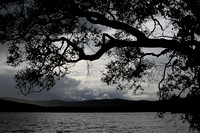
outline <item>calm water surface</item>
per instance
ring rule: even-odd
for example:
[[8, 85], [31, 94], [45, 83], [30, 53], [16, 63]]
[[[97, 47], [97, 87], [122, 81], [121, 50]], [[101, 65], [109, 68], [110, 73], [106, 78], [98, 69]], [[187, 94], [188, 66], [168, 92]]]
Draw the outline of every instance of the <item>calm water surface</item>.
[[0, 113], [0, 133], [97, 133], [155, 133], [185, 133], [194, 132], [189, 130], [189, 123], [183, 123], [180, 119], [182, 114], [169, 114], [171, 113], [166, 114], [164, 118], [159, 118], [157, 113]]

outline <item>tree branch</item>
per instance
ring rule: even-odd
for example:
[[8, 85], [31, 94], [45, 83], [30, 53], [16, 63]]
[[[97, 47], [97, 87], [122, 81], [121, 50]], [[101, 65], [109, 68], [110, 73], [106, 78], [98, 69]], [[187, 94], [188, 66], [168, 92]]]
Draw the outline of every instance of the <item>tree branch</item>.
[[[155, 48], [167, 48], [167, 49], [176, 51], [188, 56], [190, 58], [197, 58], [194, 60], [198, 60], [199, 63], [200, 61], [198, 58], [199, 57], [194, 56], [194, 50], [196, 54], [200, 50], [198, 49], [195, 50], [189, 47], [187, 46], [189, 46], [191, 42], [186, 42], [182, 43], [178, 41], [174, 40], [160, 39], [148, 39], [144, 33], [133, 27], [129, 25], [122, 22], [119, 22], [115, 20], [110, 20], [108, 19], [103, 15], [99, 13], [95, 12], [91, 12], [87, 11], [83, 12], [83, 10], [79, 15], [86, 17], [88, 21], [89, 21], [94, 24], [99, 24], [110, 27], [116, 29], [123, 30], [128, 33], [129, 33], [137, 38], [137, 40], [135, 41], [129, 41], [119, 40], [112, 38], [108, 34], [105, 36], [110, 37], [111, 41], [108, 42], [106, 47], [102, 47], [96, 54], [88, 56], [86, 56], [82, 59], [90, 60], [94, 60], [101, 57], [105, 52], [114, 47], [123, 47], [127, 46], [136, 47]], [[193, 45], [197, 46], [200, 45], [199, 42], [193, 42], [192, 46]], [[154, 20], [155, 24], [157, 22], [158, 24], [161, 28], [162, 30], [162, 27], [158, 21]]]
[[133, 27], [127, 24], [120, 22], [119, 22], [115, 20], [110, 20], [108, 19], [103, 15], [99, 13], [95, 12], [85, 12], [81, 11], [80, 15], [85, 16], [89, 22], [93, 23], [94, 24], [99, 24], [110, 27], [116, 29], [118, 29], [126, 31], [128, 33], [129, 33], [137, 38], [137, 40], [144, 40], [148, 39], [145, 34]]
[[158, 84], [158, 86], [160, 98], [162, 98], [162, 92], [161, 83], [164, 81], [166, 73], [167, 68], [170, 63], [174, 57], [174, 52], [171, 57], [167, 63], [165, 65], [163, 74], [162, 78]]
[[151, 55], [152, 56], [160, 57], [160, 56], [165, 54], [169, 52], [171, 50], [167, 49], [164, 49], [164, 50], [159, 53], [160, 54], [150, 53], [146, 53], [142, 56], [144, 57], [145, 56]]
[[[150, 39], [138, 41], [132, 41], [120, 40], [116, 39], [111, 36], [107, 34], [103, 34], [103, 39], [102, 37], [103, 44], [100, 45], [101, 47], [95, 54], [91, 55], [86, 55], [83, 50], [83, 49], [77, 46], [78, 45], [74, 43], [67, 39], [68, 38], [63, 37], [55, 39], [51, 39], [52, 42], [59, 41], [66, 41], [68, 44], [69, 45], [73, 47], [73, 49], [79, 53], [79, 59], [70, 61], [68, 60], [65, 61], [70, 62], [77, 62], [80, 60], [89, 60], [91, 61], [99, 59], [101, 56], [109, 50], [115, 47], [135, 47], [152, 48], [165, 48], [167, 49], [161, 52], [161, 53], [157, 55], [155, 54], [150, 54], [154, 56], [159, 56], [169, 51], [170, 50], [174, 51], [179, 52], [186, 55], [190, 58], [194, 59], [196, 56], [196, 60], [199, 62], [200, 62], [198, 57], [196, 55], [198, 51], [199, 50], [195, 50], [189, 47], [188, 48], [188, 44], [183, 44], [180, 42], [175, 40], [157, 39]], [[108, 42], [106, 43], [105, 39], [106, 37], [109, 38]]]

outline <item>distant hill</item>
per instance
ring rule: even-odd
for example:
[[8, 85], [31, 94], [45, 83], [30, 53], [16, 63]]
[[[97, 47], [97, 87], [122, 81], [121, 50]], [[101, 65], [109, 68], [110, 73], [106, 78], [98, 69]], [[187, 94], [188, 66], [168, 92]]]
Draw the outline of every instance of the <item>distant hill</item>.
[[0, 98], [0, 112], [7, 111], [11, 112], [15, 111], [16, 112], [20, 111], [25, 112], [200, 112], [199, 106], [199, 102], [190, 101], [186, 100], [168, 101], [134, 101], [118, 99], [108, 99], [98, 100], [82, 101], [68, 102], [59, 100], [41, 101], [34, 101], [18, 99], [10, 98]]
[[40, 106], [28, 104], [15, 102], [13, 101], [9, 101], [0, 99], [0, 112], [34, 112], [41, 111], [45, 110], [45, 108]]
[[56, 100], [36, 101], [28, 100], [13, 98], [3, 97], [5, 98], [0, 98], [0, 99], [4, 100], [11, 101], [19, 103], [23, 103], [35, 105], [39, 106], [48, 107], [105, 107], [122, 106], [128, 106], [134, 103], [135, 104], [150, 102], [151, 101], [144, 101], [146, 100], [140, 101], [134, 101], [119, 99], [106, 99], [98, 100], [80, 101], [68, 101]]
[[20, 99], [8, 97], [4, 97], [0, 98], [0, 99], [10, 101], [21, 103], [31, 104], [40, 106], [49, 107], [54, 107], [63, 106], [67, 103], [65, 101], [59, 100], [42, 100], [44, 101], [40, 100], [30, 100]]

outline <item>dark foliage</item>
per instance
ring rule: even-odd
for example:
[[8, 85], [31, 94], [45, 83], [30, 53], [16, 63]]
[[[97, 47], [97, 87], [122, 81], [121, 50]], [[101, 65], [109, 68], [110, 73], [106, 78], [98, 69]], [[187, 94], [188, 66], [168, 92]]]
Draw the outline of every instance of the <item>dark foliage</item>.
[[[187, 0], [176, 1], [156, 0], [146, 0], [142, 2], [138, 0], [118, 1], [107, 0], [87, 1], [78, 0], [73, 2], [72, 0], [66, 1], [60, 0], [56, 1], [36, 0], [21, 0], [15, 1], [9, 0], [0, 2], [0, 43], [9, 45], [9, 53], [7, 63], [15, 67], [26, 61], [28, 66], [16, 75], [17, 86], [23, 94], [41, 91], [45, 89], [49, 90], [59, 79], [68, 73], [70, 68], [77, 62], [81, 60], [94, 60], [98, 59], [106, 52], [114, 58], [106, 67], [107, 71], [101, 80], [109, 84], [118, 84], [118, 89], [131, 88], [135, 88], [134, 90], [142, 89], [141, 83], [145, 81], [145, 76], [153, 73], [149, 72], [157, 66], [145, 57], [152, 56], [159, 57], [165, 54], [169, 56], [169, 60], [163, 68], [164, 72], [158, 86], [160, 99], [169, 99], [174, 95], [181, 96], [185, 91], [190, 95], [199, 95], [199, 61], [199, 35], [200, 31], [199, 22], [199, 13], [191, 7], [199, 7], [199, 2], [191, 2]], [[140, 49], [145, 47], [160, 48], [165, 48], [160, 54], [153, 53], [146, 53]], [[104, 33], [104, 29], [109, 30], [108, 27], [116, 30], [114, 36]], [[88, 48], [96, 49], [94, 55], [87, 55], [84, 50]], [[153, 28], [149, 29], [146, 23], [153, 23]], [[40, 91], [35, 89], [41, 87]], [[165, 24], [161, 23], [165, 19]]]

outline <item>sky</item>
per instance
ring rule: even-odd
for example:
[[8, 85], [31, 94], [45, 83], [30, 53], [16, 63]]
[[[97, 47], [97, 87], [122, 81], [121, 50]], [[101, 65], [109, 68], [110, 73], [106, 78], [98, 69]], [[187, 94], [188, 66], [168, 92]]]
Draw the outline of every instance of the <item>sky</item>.
[[[157, 89], [157, 84], [152, 82], [148, 82], [143, 84], [145, 91], [139, 91], [134, 95], [133, 90], [129, 90], [117, 91], [115, 86], [111, 85], [107, 85], [106, 83], [101, 82], [102, 73], [101, 73], [104, 69], [105, 65], [108, 61], [106, 56], [104, 56], [100, 59], [92, 62], [80, 61], [71, 69], [71, 73], [63, 78], [59, 81], [58, 81], [56, 85], [48, 91], [44, 91], [39, 93], [32, 93], [25, 96], [18, 91], [15, 87], [15, 83], [14, 78], [15, 74], [24, 67], [23, 65], [16, 68], [11, 67], [6, 64], [6, 60], [8, 51], [5, 45], [0, 45], [0, 97], [11, 97], [24, 99], [35, 100], [53, 100], [58, 99], [56, 100], [75, 101], [80, 101], [96, 99], [117, 99], [140, 100], [157, 100], [158, 98], [157, 93], [156, 95]], [[88, 63], [90, 67], [89, 72], [87, 68]]]
[[[55, 100], [55, 99], [59, 100], [72, 101], [79, 101], [97, 99], [117, 99], [140, 100], [158, 100], [157, 92], [158, 90], [158, 81], [156, 82], [152, 81], [148, 81], [142, 84], [144, 91], [137, 91], [137, 94], [133, 93], [133, 90], [127, 90], [117, 91], [115, 85], [108, 85], [101, 81], [102, 75], [102, 71], [104, 71], [105, 65], [108, 61], [108, 57], [105, 55], [98, 60], [92, 62], [80, 61], [71, 69], [71, 73], [67, 75], [59, 81], [57, 83], [53, 88], [48, 91], [44, 91], [39, 93], [32, 93], [25, 96], [16, 89], [15, 84], [14, 77], [16, 73], [24, 67], [23, 65], [15, 68], [11, 67], [6, 64], [6, 60], [8, 53], [6, 45], [0, 45], [0, 97], [11, 97], [24, 99], [37, 100]], [[158, 63], [166, 63], [166, 57], [162, 56], [157, 59], [152, 59]], [[156, 53], [160, 53], [161, 49], [144, 49], [147, 51], [152, 51]], [[148, 22], [146, 26], [150, 29], [153, 29], [153, 23]], [[100, 28], [105, 28], [104, 31], [110, 35], [113, 31], [108, 30], [104, 27]], [[161, 20], [161, 23], [166, 25], [167, 23]], [[88, 63], [90, 67], [88, 74]]]

